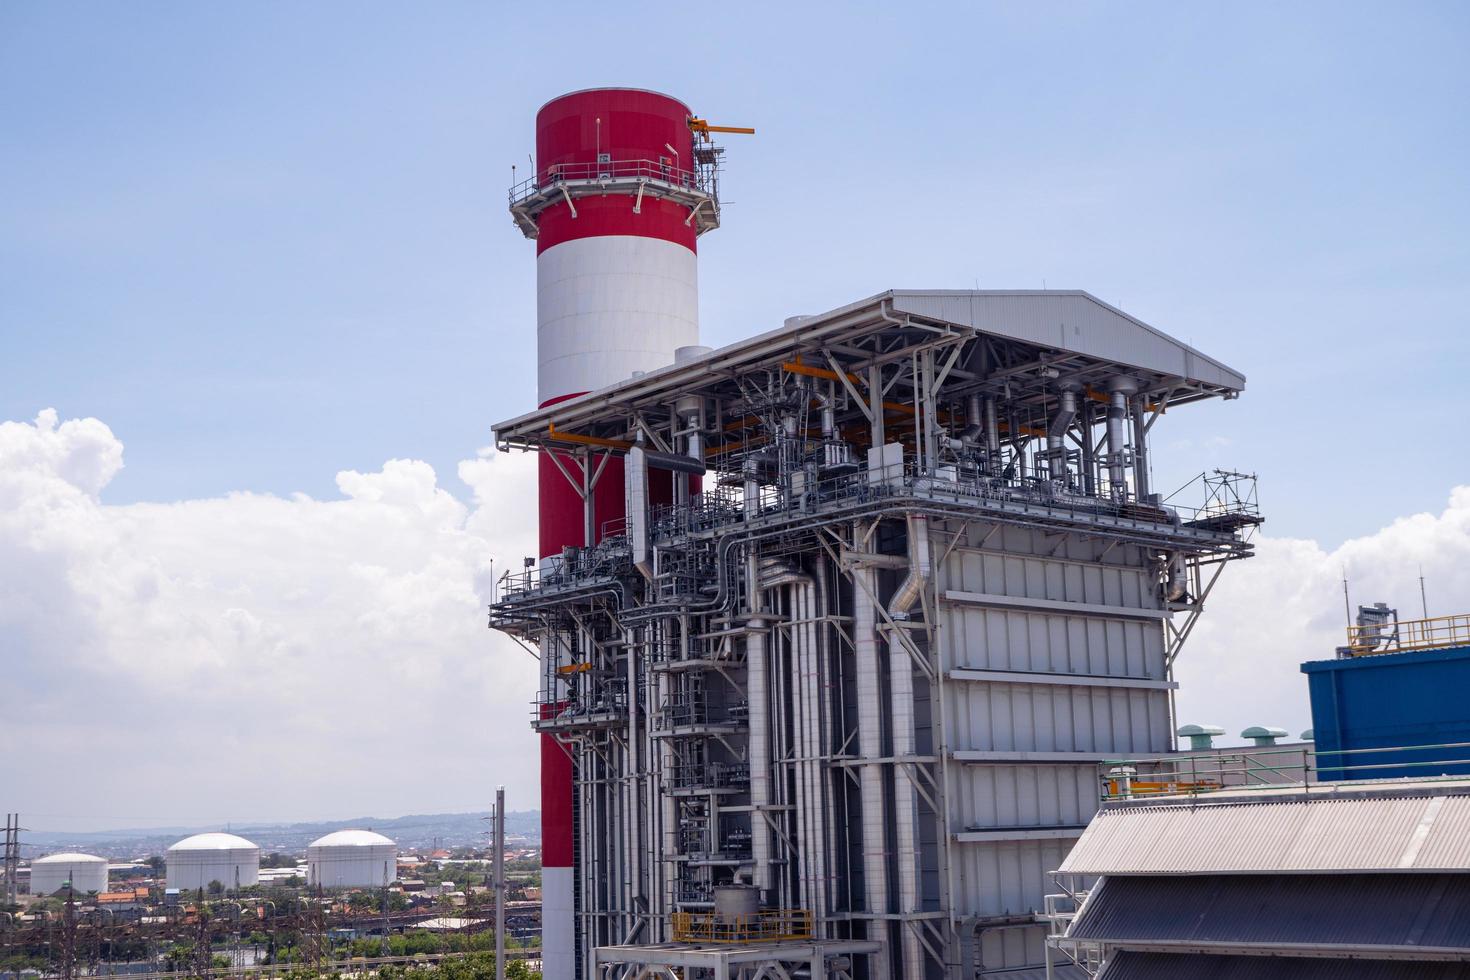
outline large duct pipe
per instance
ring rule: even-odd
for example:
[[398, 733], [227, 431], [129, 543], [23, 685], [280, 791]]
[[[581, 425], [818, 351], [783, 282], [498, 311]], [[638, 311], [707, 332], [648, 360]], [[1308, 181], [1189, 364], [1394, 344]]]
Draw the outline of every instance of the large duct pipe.
[[1106, 421], [1106, 429], [1110, 491], [1114, 497], [1121, 497], [1126, 493], [1125, 446], [1125, 424], [1128, 413], [1128, 397], [1137, 387], [1132, 378], [1119, 377], [1113, 379], [1110, 385], [1110, 399]]
[[[886, 821], [884, 810], [883, 771], [877, 760], [883, 758], [881, 725], [882, 709], [875, 613], [872, 596], [876, 594], [876, 574], [871, 565], [855, 569], [853, 595], [853, 634], [859, 757], [865, 762], [859, 770], [862, 815], [861, 830], [863, 876], [865, 885], [865, 908], [872, 915], [886, 915], [889, 911], [887, 872]], [[889, 957], [880, 955], [871, 960], [874, 980], [887, 980]], [[873, 919], [868, 924], [868, 939], [882, 940], [887, 932], [885, 920]]]
[[750, 791], [753, 873], [753, 882], [764, 900], [771, 887], [771, 835], [766, 821], [771, 802], [770, 766], [771, 762], [768, 710], [768, 670], [764, 619], [754, 618], [747, 622], [746, 647], [748, 700]]
[[[753, 457], [747, 456], [742, 465], [742, 474], [744, 479], [743, 494], [744, 517], [747, 521], [752, 520], [759, 516], [760, 510], [760, 486], [758, 478], [759, 463]], [[756, 580], [752, 577], [751, 584], [752, 589], [757, 588]]]
[[895, 590], [889, 604], [890, 615], [895, 619], [906, 618], [909, 611], [920, 597], [924, 586], [932, 574], [927, 525], [927, 518], [918, 514], [910, 514], [908, 520], [908, 530], [910, 541], [910, 566], [908, 574]]
[[966, 428], [961, 432], [960, 437], [962, 441], [972, 444], [978, 443], [985, 430], [984, 423], [982, 417], [981, 398], [979, 394], [972, 394], [968, 396], [966, 408]]
[[1151, 491], [1148, 469], [1148, 454], [1146, 446], [1146, 423], [1145, 419], [1146, 405], [1143, 397], [1139, 396], [1132, 399], [1133, 438], [1135, 494], [1138, 501], [1143, 503], [1149, 496]]
[[[814, 704], [813, 723], [817, 751], [813, 760], [814, 804], [823, 815], [832, 813], [828, 790], [830, 781], [826, 761], [832, 752], [833, 738], [831, 700], [827, 695], [834, 672], [831, 666], [826, 617], [829, 613], [826, 565], [818, 558], [812, 573], [812, 597], [809, 628], [813, 643], [815, 676], [818, 683], [813, 685], [812, 694]], [[830, 820], [823, 819], [820, 824], [821, 841], [818, 851], [818, 879], [822, 893], [822, 900], [817, 911], [818, 921], [823, 919], [828, 908], [829, 856]]]
[[[900, 626], [894, 626], [889, 634], [890, 716], [892, 754], [895, 759], [893, 824], [895, 828], [898, 907], [900, 915], [918, 912], [918, 882], [917, 799], [911, 774], [900, 770], [904, 759], [916, 755], [914, 708], [913, 663]], [[906, 618], [933, 575], [927, 518], [912, 513], [908, 520], [910, 571], [890, 602], [889, 613], [894, 620]], [[923, 949], [914, 930], [901, 924], [902, 976], [923, 976]]]
[[1057, 450], [1063, 448], [1065, 433], [1077, 414], [1077, 387], [1075, 382], [1068, 382], [1059, 388], [1059, 411], [1049, 424], [1046, 437], [1048, 450]]
[[1165, 588], [1165, 597], [1167, 601], [1174, 602], [1181, 600], [1187, 595], [1188, 583], [1188, 576], [1185, 555], [1181, 552], [1176, 551], [1169, 554], [1167, 558], [1167, 574]]

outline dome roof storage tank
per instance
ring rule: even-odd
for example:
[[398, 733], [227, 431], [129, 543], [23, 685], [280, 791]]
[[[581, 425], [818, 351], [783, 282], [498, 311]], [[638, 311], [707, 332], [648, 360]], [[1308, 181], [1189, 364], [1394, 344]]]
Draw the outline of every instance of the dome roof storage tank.
[[350, 829], [335, 832], [320, 838], [307, 847], [308, 883], [326, 888], [353, 888], [384, 887], [396, 879], [397, 846], [391, 839], [371, 831]]
[[76, 894], [84, 895], [90, 892], [103, 892], [107, 890], [108, 880], [108, 863], [104, 858], [78, 853], [60, 853], [36, 859], [31, 864], [31, 893], [37, 895], [51, 895], [67, 887], [68, 883]]
[[180, 841], [168, 849], [166, 856], [166, 871], [167, 887], [188, 891], [206, 888], [216, 881], [229, 890], [258, 884], [260, 848], [250, 841], [229, 833], [215, 832], [195, 835]]

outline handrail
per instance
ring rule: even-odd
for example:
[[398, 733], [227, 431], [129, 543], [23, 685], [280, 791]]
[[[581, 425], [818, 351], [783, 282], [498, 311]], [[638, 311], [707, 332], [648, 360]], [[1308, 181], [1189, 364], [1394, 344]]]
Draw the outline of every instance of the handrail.
[[[1196, 796], [1228, 789], [1285, 787], [1305, 788], [1320, 774], [1337, 781], [1344, 772], [1349, 775], [1387, 770], [1439, 770], [1418, 778], [1439, 778], [1445, 769], [1470, 769], [1470, 742], [1322, 749], [1304, 746], [1273, 748], [1224, 748], [1208, 754], [1164, 755], [1139, 758], [1105, 760], [1097, 765], [1103, 801], [1146, 796]], [[1406, 754], [1440, 752], [1436, 758], [1354, 761], [1357, 756], [1380, 756], [1387, 753]], [[1467, 779], [1464, 775], [1449, 775], [1442, 778]]]
[[1347, 626], [1347, 652], [1354, 657], [1466, 647], [1470, 647], [1470, 613], [1444, 616]]
[[793, 941], [810, 939], [812, 935], [812, 918], [810, 910], [798, 909], [766, 910], [742, 915], [728, 915], [717, 912], [705, 913], [677, 912], [672, 915], [673, 940], [677, 942], [728, 944], [739, 943]]
[[614, 161], [553, 164], [546, 172], [517, 183], [510, 188], [508, 196], [512, 208], [565, 181], [638, 180], [658, 181], [670, 186], [709, 194], [708, 182], [701, 173], [647, 159], [631, 159]]

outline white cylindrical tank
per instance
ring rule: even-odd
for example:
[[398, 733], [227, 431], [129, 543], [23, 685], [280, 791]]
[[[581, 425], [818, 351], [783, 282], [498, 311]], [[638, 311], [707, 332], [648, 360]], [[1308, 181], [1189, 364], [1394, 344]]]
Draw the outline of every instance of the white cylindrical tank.
[[371, 831], [350, 829], [335, 832], [320, 838], [307, 847], [308, 884], [325, 888], [375, 888], [384, 887], [396, 880], [397, 846], [391, 839]]
[[206, 889], [217, 881], [227, 890], [256, 885], [259, 877], [260, 848], [250, 841], [230, 833], [215, 832], [194, 835], [171, 846], [166, 853], [166, 887], [184, 890]]
[[76, 894], [83, 895], [92, 892], [102, 893], [108, 889], [108, 863], [104, 858], [78, 853], [62, 853], [35, 859], [31, 865], [31, 893], [37, 895], [50, 895], [67, 887], [68, 883]]

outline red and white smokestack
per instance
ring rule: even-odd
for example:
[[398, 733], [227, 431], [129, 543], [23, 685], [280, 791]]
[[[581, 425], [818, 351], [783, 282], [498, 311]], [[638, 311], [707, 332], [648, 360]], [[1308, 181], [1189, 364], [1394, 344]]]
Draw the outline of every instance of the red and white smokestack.
[[[511, 190], [511, 214], [522, 231], [537, 242], [538, 394], [543, 407], [672, 363], [678, 348], [698, 344], [696, 237], [718, 224], [713, 148], [703, 147], [697, 160], [688, 107], [671, 97], [642, 90], [611, 88], [578, 91], [547, 102], [536, 116], [536, 176]], [[551, 735], [542, 735], [543, 974], [546, 980], [574, 980], [573, 777], [571, 759]], [[605, 523], [624, 516], [624, 481], [620, 459], [610, 459], [590, 493], [575, 486], [545, 452], [539, 463], [539, 551], [543, 560], [567, 547], [595, 544]], [[554, 705], [561, 692], [542, 692], [543, 704]]]

